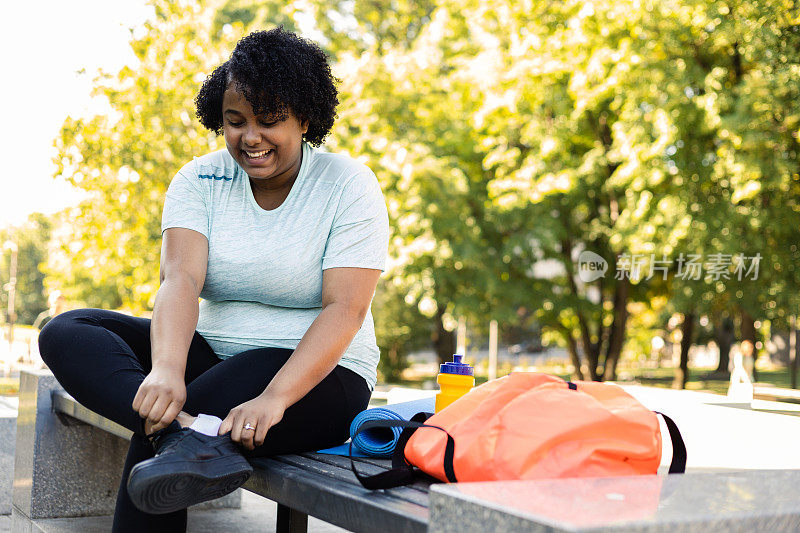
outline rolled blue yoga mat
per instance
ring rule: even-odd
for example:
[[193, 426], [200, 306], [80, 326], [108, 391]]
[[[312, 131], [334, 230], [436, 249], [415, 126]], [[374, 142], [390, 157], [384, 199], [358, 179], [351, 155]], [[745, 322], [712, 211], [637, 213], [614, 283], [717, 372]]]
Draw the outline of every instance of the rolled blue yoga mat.
[[[420, 412], [434, 412], [435, 398], [427, 398], [373, 408], [363, 411], [356, 416], [350, 426], [350, 432], [351, 438], [363, 423], [374, 420], [409, 420], [416, 414]], [[353, 441], [353, 456], [362, 457], [390, 457], [395, 449], [403, 428], [376, 428], [367, 430], [359, 434]], [[316, 452], [337, 455], [348, 455], [349, 443]]]

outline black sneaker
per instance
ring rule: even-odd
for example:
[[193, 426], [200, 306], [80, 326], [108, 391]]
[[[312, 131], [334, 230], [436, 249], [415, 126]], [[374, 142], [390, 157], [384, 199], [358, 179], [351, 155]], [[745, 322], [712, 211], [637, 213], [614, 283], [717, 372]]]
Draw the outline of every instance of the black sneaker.
[[227, 495], [242, 485], [252, 473], [253, 469], [231, 440], [229, 434], [221, 436], [209, 436], [173, 423], [179, 428], [171, 426], [150, 436], [156, 451], [155, 457], [136, 464], [131, 470], [127, 484], [128, 493], [135, 506], [146, 513], [155, 514], [164, 514], [183, 509], [195, 504]]

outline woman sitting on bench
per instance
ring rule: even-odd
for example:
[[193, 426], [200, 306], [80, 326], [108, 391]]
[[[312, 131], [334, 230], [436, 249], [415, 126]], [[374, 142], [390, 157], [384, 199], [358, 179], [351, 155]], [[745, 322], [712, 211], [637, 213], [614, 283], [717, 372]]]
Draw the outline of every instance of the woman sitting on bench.
[[373, 171], [347, 156], [317, 149], [334, 124], [337, 90], [324, 52], [316, 45], [280, 28], [250, 34], [239, 42], [230, 58], [206, 79], [196, 98], [197, 115], [206, 128], [224, 136], [227, 148], [198, 157], [181, 168], [167, 190], [162, 219], [161, 282], [151, 320], [98, 309], [71, 310], [52, 319], [39, 338], [41, 356], [67, 391], [86, 407], [134, 431], [116, 503], [114, 531], [181, 531], [186, 529], [186, 506], [227, 494], [242, 485], [252, 471], [245, 457], [309, 451], [341, 444], [347, 439], [350, 420], [368, 405], [379, 357], [369, 305], [386, 259], [389, 231], [386, 205]]

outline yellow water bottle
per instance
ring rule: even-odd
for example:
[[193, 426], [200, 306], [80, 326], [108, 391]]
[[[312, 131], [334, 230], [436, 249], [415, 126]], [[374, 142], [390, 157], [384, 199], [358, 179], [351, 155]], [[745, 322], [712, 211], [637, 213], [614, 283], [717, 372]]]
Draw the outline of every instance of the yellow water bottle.
[[440, 365], [440, 372], [437, 377], [437, 382], [440, 387], [440, 392], [436, 395], [435, 406], [435, 413], [440, 411], [471, 390], [474, 385], [474, 368], [470, 365], [462, 362], [463, 354], [454, 354], [452, 362], [444, 363]]

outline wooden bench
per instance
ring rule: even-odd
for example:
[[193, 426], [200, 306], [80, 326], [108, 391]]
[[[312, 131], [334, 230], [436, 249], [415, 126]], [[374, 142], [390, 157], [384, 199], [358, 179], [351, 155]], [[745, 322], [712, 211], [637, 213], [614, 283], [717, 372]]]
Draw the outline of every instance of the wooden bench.
[[[277, 532], [305, 532], [309, 515], [351, 531], [374, 531], [378, 530], [410, 532], [428, 531], [429, 482], [421, 481], [410, 486], [380, 491], [370, 491], [361, 487], [351, 470], [349, 459], [345, 457], [312, 453], [252, 459], [251, 463], [256, 471], [242, 488], [278, 503]], [[130, 431], [82, 406], [61, 388], [57, 386], [50, 391], [50, 409], [65, 426], [83, 425], [129, 441], [131, 435]], [[390, 467], [390, 460], [370, 459], [356, 459], [358, 471], [367, 474], [375, 474]], [[37, 484], [35, 474], [31, 484]], [[101, 514], [94, 511], [88, 514]]]

